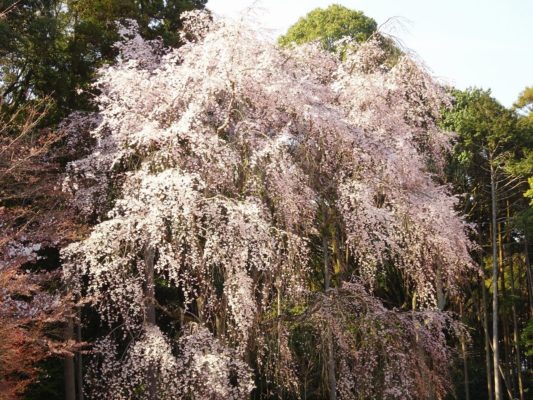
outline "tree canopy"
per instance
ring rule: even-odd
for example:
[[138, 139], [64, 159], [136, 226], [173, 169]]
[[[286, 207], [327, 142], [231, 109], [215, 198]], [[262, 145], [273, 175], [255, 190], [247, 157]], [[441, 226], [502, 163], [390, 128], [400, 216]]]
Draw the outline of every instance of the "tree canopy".
[[329, 50], [333, 50], [335, 42], [345, 37], [347, 37], [360, 43], [366, 40], [376, 32], [377, 24], [372, 18], [365, 16], [363, 12], [350, 9], [340, 5], [334, 4], [325, 9], [318, 8], [313, 10], [304, 17], [300, 18], [297, 22], [288, 29], [287, 33], [279, 38], [279, 43], [283, 45], [288, 45], [292, 43], [301, 44], [316, 40], [321, 42], [325, 49]]

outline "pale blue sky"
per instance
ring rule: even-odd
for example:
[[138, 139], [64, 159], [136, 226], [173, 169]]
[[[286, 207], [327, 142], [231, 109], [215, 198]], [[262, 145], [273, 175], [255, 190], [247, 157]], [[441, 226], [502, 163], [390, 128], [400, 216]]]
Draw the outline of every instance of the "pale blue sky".
[[297, 19], [316, 7], [324, 8], [333, 3], [360, 10], [381, 24], [393, 17], [400, 17], [399, 24], [385, 29], [401, 39], [404, 45], [418, 55], [435, 76], [460, 88], [474, 86], [491, 89], [494, 96], [506, 106], [510, 106], [525, 86], [533, 86], [533, 0], [340, 0], [336, 1], [308, 0], [303, 1], [287, 0], [264, 0], [258, 3], [251, 0], [209, 0], [206, 6], [219, 15], [238, 17], [241, 11], [256, 3], [256, 19], [262, 22], [263, 27], [271, 30], [274, 37], [285, 32]]

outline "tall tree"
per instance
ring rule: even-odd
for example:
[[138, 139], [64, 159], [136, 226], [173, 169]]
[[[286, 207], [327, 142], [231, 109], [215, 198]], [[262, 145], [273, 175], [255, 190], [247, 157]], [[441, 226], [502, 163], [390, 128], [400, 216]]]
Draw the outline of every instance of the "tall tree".
[[[316, 397], [349, 399], [377, 397], [385, 399], [443, 397], [449, 388], [447, 333], [462, 335], [461, 326], [437, 306], [441, 298], [456, 296], [471, 261], [464, 225], [454, 210], [454, 199], [434, 180], [449, 138], [435, 123], [447, 95], [415, 62], [403, 57], [391, 70], [380, 68], [382, 48], [374, 41], [351, 47], [342, 59], [314, 45], [284, 49], [263, 41], [245, 26], [213, 21], [205, 13], [190, 13], [185, 16], [185, 35], [192, 42], [163, 56], [157, 43], [143, 41], [133, 23], [120, 29], [124, 37], [118, 65], [101, 70], [98, 83], [100, 112], [93, 115], [95, 146], [91, 153], [69, 164], [65, 185], [79, 214], [97, 222], [88, 237], [63, 249], [65, 281], [76, 295], [93, 306], [110, 330], [97, 341], [86, 381], [94, 398], [121, 397], [214, 399], [263, 397], [271, 393], [298, 395], [304, 386]], [[374, 290], [391, 269], [401, 278], [412, 302], [388, 309]], [[302, 384], [298, 368], [312, 358], [313, 386]], [[321, 379], [331, 359], [334, 363], [328, 379]]]
[[[509, 360], [509, 348], [505, 348], [506, 363], [502, 365], [501, 358], [499, 327], [504, 327], [504, 342], [508, 344], [508, 318], [498, 310], [500, 297], [505, 294], [505, 266], [502, 227], [510, 232], [513, 225], [509, 215], [518, 213], [524, 206], [522, 194], [525, 182], [524, 175], [519, 172], [516, 160], [523, 159], [526, 153], [528, 138], [521, 126], [519, 117], [511, 110], [505, 108], [490, 96], [490, 92], [477, 89], [470, 89], [466, 91], [453, 91], [454, 105], [452, 110], [445, 113], [443, 121], [447, 128], [458, 133], [452, 159], [449, 165], [449, 176], [457, 191], [462, 194], [462, 205], [470, 221], [475, 222], [479, 230], [478, 243], [483, 247], [490, 247], [491, 258], [486, 258], [492, 264], [492, 322], [493, 326], [492, 335], [493, 372], [495, 399], [504, 395], [501, 381], [502, 375], [506, 382], [506, 390], [511, 391], [514, 387], [512, 374], [505, 375], [507, 371], [506, 365], [514, 365]], [[515, 297], [504, 298], [504, 304], [511, 303], [511, 309], [516, 315]], [[508, 256], [510, 272], [513, 276], [512, 253]], [[501, 280], [502, 294], [498, 294], [498, 285]], [[519, 371], [521, 367], [519, 362], [514, 370]], [[505, 239], [511, 242], [509, 233]], [[503, 320], [498, 319], [500, 314], [504, 316]], [[515, 345], [518, 346], [515, 333]], [[520, 356], [515, 349], [516, 357]]]

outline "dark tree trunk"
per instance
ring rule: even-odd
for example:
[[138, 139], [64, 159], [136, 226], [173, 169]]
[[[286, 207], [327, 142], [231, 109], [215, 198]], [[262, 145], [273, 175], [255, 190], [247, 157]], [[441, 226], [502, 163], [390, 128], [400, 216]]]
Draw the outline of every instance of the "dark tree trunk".
[[490, 171], [491, 189], [492, 229], [492, 275], [493, 297], [492, 301], [493, 325], [492, 339], [494, 378], [494, 400], [502, 400], [502, 392], [501, 381], [499, 372], [500, 368], [498, 324], [499, 320], [498, 315], [498, 259], [497, 236], [497, 202], [495, 169], [491, 159]]
[[[145, 319], [144, 323], [146, 327], [154, 326], [156, 323], [155, 302], [154, 304], [155, 296], [155, 285], [154, 272], [155, 250], [150, 247], [145, 250], [144, 258], [145, 264]], [[148, 380], [147, 384], [148, 398], [150, 400], [157, 400], [157, 374], [155, 365], [150, 365], [148, 372]]]
[[[461, 333], [461, 347], [463, 362], [464, 383], [465, 387], [465, 398], [466, 400], [470, 400], [469, 376], [468, 371], [468, 359], [466, 345], [466, 340], [464, 336], [465, 335]], [[461, 302], [460, 307], [460, 314], [462, 320], [463, 318], [463, 306]]]
[[[74, 357], [75, 356], [71, 355], [64, 358], [64, 378], [65, 400], [76, 400], [75, 368]], [[66, 324], [64, 332], [65, 340], [69, 341], [74, 339], [74, 325], [73, 318], [69, 317]]]
[[529, 310], [530, 318], [533, 319], [533, 275], [531, 271], [531, 268], [529, 254], [529, 248], [528, 243], [527, 232], [524, 232], [524, 246], [525, 266], [526, 270], [528, 294], [529, 302]]
[[481, 279], [482, 301], [483, 321], [483, 325], [485, 344], [485, 361], [487, 380], [488, 399], [493, 400], [494, 386], [493, 387], [494, 382], [492, 376], [491, 369], [492, 371], [491, 357], [490, 350], [491, 352], [490, 339], [489, 324], [488, 320], [487, 301], [486, 289], [485, 285], [484, 278]]
[[[327, 356], [326, 355], [327, 365], [328, 386], [329, 396], [329, 400], [336, 400], [336, 385], [335, 366], [334, 347], [331, 329], [328, 325], [326, 334]], [[324, 224], [323, 242], [324, 264], [324, 288], [326, 292], [329, 290], [331, 277], [329, 262], [329, 252], [327, 223]]]
[[519, 337], [517, 317], [515, 301], [514, 267], [513, 259], [511, 254], [509, 267], [510, 266], [511, 293], [512, 319], [513, 317], [513, 336], [515, 359], [515, 364], [516, 372], [518, 383], [518, 391], [520, 400], [524, 400], [524, 394], [523, 381], [521, 368], [520, 352]]
[[[76, 356], [76, 376], [77, 392], [78, 400], [84, 400], [83, 385], [83, 364], [82, 355], [81, 351], [77, 351]], [[78, 309], [78, 320], [76, 326], [76, 338], [78, 343], [81, 343], [83, 341], [82, 334], [82, 325], [81, 327], [82, 319], [82, 314], [80, 309]]]

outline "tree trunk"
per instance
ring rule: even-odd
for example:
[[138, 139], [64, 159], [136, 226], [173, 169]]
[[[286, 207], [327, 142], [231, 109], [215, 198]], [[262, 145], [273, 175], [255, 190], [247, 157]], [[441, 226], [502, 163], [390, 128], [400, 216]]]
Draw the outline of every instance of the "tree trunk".
[[[463, 362], [464, 379], [465, 391], [465, 400], [470, 400], [469, 382], [468, 367], [467, 354], [466, 345], [466, 341], [463, 333], [461, 333], [461, 346]], [[463, 306], [461, 302], [460, 307], [460, 314], [462, 320], [463, 318]]]
[[525, 264], [528, 288], [529, 306], [529, 310], [530, 318], [533, 319], [533, 278], [531, 270], [529, 255], [529, 249], [527, 237], [527, 232], [524, 232], [524, 248]]
[[514, 268], [512, 256], [511, 254], [510, 260], [510, 264], [511, 294], [512, 317], [513, 319], [513, 337], [515, 357], [515, 362], [516, 372], [518, 383], [518, 391], [520, 400], [524, 400], [524, 392], [522, 376], [520, 356], [520, 351], [519, 338], [517, 318], [515, 300]]
[[329, 251], [328, 240], [326, 232], [324, 234], [323, 241], [324, 263], [324, 287], [325, 291], [328, 291], [330, 287], [331, 275], [329, 264]]
[[[280, 320], [281, 314], [281, 283], [279, 277], [276, 283], [277, 299], [277, 312], [276, 312], [278, 320], [277, 319], [277, 323], [278, 353], [278, 360], [281, 361], [282, 348], [281, 337], [281, 318]], [[278, 385], [278, 396], [281, 400], [283, 397], [283, 385]], [[276, 368], [276, 373], [278, 382], [281, 382], [281, 376], [279, 376], [280, 370]]]
[[491, 363], [490, 350], [490, 338], [488, 318], [486, 289], [484, 279], [482, 277], [481, 282], [482, 297], [483, 323], [485, 343], [485, 357], [486, 367], [488, 398], [489, 400], [493, 400], [494, 387], [493, 385], [494, 383], [492, 377], [491, 369], [492, 369]]
[[[145, 295], [145, 319], [144, 321], [145, 329], [152, 326], [155, 326], [156, 322], [155, 303], [154, 304], [155, 296], [154, 262], [155, 260], [155, 251], [152, 247], [148, 247], [145, 251], [144, 255], [145, 267], [145, 289], [144, 287]], [[157, 400], [157, 385], [156, 366], [151, 364], [147, 372], [147, 382], [148, 400]]]
[[[78, 400], [84, 400], [83, 385], [83, 364], [82, 355], [81, 351], [77, 351], [76, 358], [76, 379]], [[83, 339], [82, 336], [82, 316], [81, 309], [78, 309], [77, 316], [78, 314], [78, 319], [76, 327], [76, 338], [78, 343], [81, 343]]]
[[[500, 320], [503, 333], [503, 363], [500, 363], [506, 375], [505, 383], [512, 385], [506, 389], [513, 391], [512, 394], [517, 392], [516, 388], [513, 365], [511, 352], [511, 344], [509, 326], [509, 316], [507, 310], [503, 310]], [[503, 245], [502, 223], [497, 223], [498, 231], [497, 233], [498, 237], [498, 260], [501, 289], [500, 287], [501, 298], [505, 301], [507, 298], [507, 290], [505, 280], [505, 257]]]
[[[509, 398], [509, 400], [515, 400], [515, 398], [512, 393], [510, 389], [511, 384], [508, 381], [508, 377], [506, 377], [506, 375], [503, 369], [500, 364], [499, 370], [501, 379], [503, 379], [504, 384], [507, 389], [507, 394]], [[502, 395], [503, 393], [503, 388], [502, 390]]]
[[446, 305], [446, 298], [443, 287], [442, 278], [442, 274], [440, 268], [438, 268], [436, 274], [436, 288], [437, 302], [437, 306], [439, 310], [443, 311]]
[[328, 344], [327, 342], [328, 350], [328, 376], [329, 400], [336, 400], [336, 385], [335, 366], [335, 362], [333, 342], [331, 328], [328, 327]]
[[[64, 378], [65, 400], [76, 400], [75, 368], [74, 361], [74, 356], [67, 356], [64, 360]], [[68, 317], [64, 332], [65, 340], [69, 341], [74, 339], [74, 323], [72, 317]]]
[[506, 240], [509, 245], [508, 257], [509, 261], [509, 269], [511, 285], [511, 305], [513, 329], [513, 341], [514, 359], [510, 362], [515, 364], [514, 373], [518, 385], [517, 389], [515, 384], [515, 395], [517, 391], [520, 400], [524, 400], [522, 376], [520, 358], [519, 337], [517, 319], [515, 299], [515, 282], [513, 253], [511, 243], [512, 243], [511, 230], [511, 213], [509, 200], [507, 200], [507, 210], [506, 233]]
[[493, 355], [494, 381], [494, 400], [502, 400], [502, 392], [501, 381], [499, 373], [500, 365], [499, 351], [498, 330], [498, 267], [497, 228], [497, 210], [496, 191], [495, 172], [493, 163], [491, 162], [490, 168], [492, 215], [492, 262], [493, 266], [492, 275], [493, 297], [492, 303], [493, 323], [492, 341]]
[[[334, 349], [331, 329], [328, 325], [326, 334], [327, 348], [327, 368], [328, 382], [329, 400], [336, 400], [336, 387], [335, 364]], [[325, 223], [325, 227], [323, 235], [324, 270], [324, 288], [326, 292], [330, 289], [329, 250], [327, 232], [327, 224]]]

